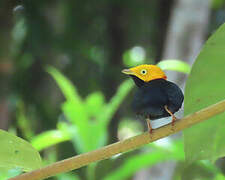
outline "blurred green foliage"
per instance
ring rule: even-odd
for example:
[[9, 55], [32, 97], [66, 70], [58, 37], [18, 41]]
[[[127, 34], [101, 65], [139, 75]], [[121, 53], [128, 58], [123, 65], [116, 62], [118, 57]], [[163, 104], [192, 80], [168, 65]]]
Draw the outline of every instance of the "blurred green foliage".
[[218, 9], [225, 5], [225, 0], [212, 0], [211, 3], [212, 8], [217, 9]]
[[[76, 150], [79, 154], [93, 150], [106, 145], [107, 141], [108, 134], [107, 129], [110, 121], [124, 99], [129, 92], [132, 88], [134, 84], [130, 79], [123, 82], [119, 87], [115, 95], [111, 99], [108, 103], [105, 103], [104, 97], [101, 92], [95, 92], [90, 94], [83, 100], [80, 96], [75, 86], [66, 77], [62, 75], [59, 71], [52, 67], [48, 67], [47, 70], [55, 80], [60, 88], [66, 100], [62, 105], [62, 110], [69, 122], [65, 123], [59, 122], [58, 125], [63, 124], [63, 127], [59, 126], [57, 130], [47, 131], [37, 136], [35, 136], [31, 142], [34, 147], [41, 150], [54, 144], [64, 141], [71, 140]], [[143, 156], [139, 155], [135, 158], [136, 157], [130, 157], [127, 162], [115, 171], [112, 176], [108, 175], [106, 179], [116, 179], [120, 176], [124, 177], [128, 177], [137, 171], [142, 167], [153, 164], [166, 159], [167, 154], [160, 153], [156, 152], [156, 154], [152, 154], [144, 155]], [[164, 70], [170, 70], [171, 64], [172, 62], [173, 66], [173, 70], [182, 71], [187, 65], [178, 61], [174, 62], [175, 61], [164, 61]], [[89, 166], [87, 174], [91, 174], [88, 179], [93, 179], [92, 175], [96, 164], [94, 164]], [[135, 160], [136, 158], [135, 165], [132, 165], [133, 169], [130, 169], [129, 165], [131, 161]], [[153, 161], [149, 160], [153, 157]], [[161, 159], [156, 157], [163, 157]], [[185, 73], [189, 73], [186, 70]], [[49, 138], [51, 140], [49, 143]], [[128, 168], [130, 170], [127, 172]]]
[[[107, 135], [108, 137], [107, 129], [110, 121], [120, 105], [133, 86], [133, 82], [129, 80], [124, 81], [119, 87], [116, 94], [112, 98], [108, 103], [105, 103], [104, 97], [101, 92], [95, 92], [89, 95], [83, 100], [78, 93], [75, 87], [66, 77], [62, 75], [59, 71], [52, 67], [48, 67], [47, 70], [55, 80], [59, 86], [66, 100], [62, 105], [62, 110], [67, 118], [68, 122], [58, 122], [57, 129], [55, 130], [46, 131], [37, 136], [34, 136], [31, 140], [32, 144], [36, 149], [41, 150], [61, 142], [71, 140], [76, 150], [79, 154], [96, 149], [103, 146], [107, 144]], [[108, 176], [109, 179], [115, 178], [123, 173], [122, 177], [128, 176], [132, 174], [142, 167], [161, 161], [165, 159], [166, 154], [162, 155], [160, 152], [156, 152], [156, 154], [140, 155], [137, 157], [132, 157], [120, 168], [115, 172], [111, 178], [109, 174]], [[87, 174], [91, 174], [91, 171], [95, 171], [94, 170], [95, 165], [90, 165]], [[133, 169], [129, 168], [130, 161], [134, 161], [136, 158], [136, 164], [134, 167], [132, 164]], [[179, 70], [184, 68], [178, 63], [176, 67], [174, 64], [174, 70]], [[19, 116], [21, 121], [26, 121], [24, 116], [21, 111]], [[165, 61], [169, 68], [171, 61]], [[37, 165], [34, 160], [30, 158], [35, 166]], [[129, 172], [124, 171], [124, 169], [130, 169]], [[5, 158], [9, 156], [2, 153]], [[166, 69], [166, 64], [163, 68]], [[154, 161], [149, 161], [150, 158]], [[163, 157], [161, 159], [156, 157]], [[22, 151], [26, 153], [26, 150]], [[24, 163], [28, 163], [25, 160]], [[29, 157], [25, 154], [23, 155]], [[145, 159], [145, 163], [143, 163]], [[8, 168], [11, 169], [12, 167]]]
[[182, 142], [180, 141], [176, 141], [172, 142], [167, 142], [169, 143], [165, 145], [156, 142], [151, 144], [144, 148], [148, 148], [152, 150], [151, 151], [146, 153], [138, 154], [126, 159], [121, 166], [112, 172], [110, 173], [104, 178], [102, 179], [107, 180], [126, 179], [132, 176], [134, 173], [143, 168], [150, 167], [158, 163], [171, 160], [183, 161], [184, 159], [184, 155], [182, 147]]
[[190, 65], [182, 61], [176, 60], [172, 60], [173, 59], [169, 60], [164, 60], [158, 63], [157, 65], [163, 70], [169, 70], [176, 71], [188, 74], [190, 73], [191, 69]]
[[107, 129], [108, 125], [114, 114], [123, 100], [129, 92], [133, 86], [132, 81], [128, 80], [121, 84], [117, 92], [107, 104], [104, 101], [104, 95], [100, 92], [95, 92], [87, 96], [85, 100], [82, 100], [77, 91], [70, 81], [64, 77], [61, 73], [52, 67], [47, 70], [51, 74], [58, 84], [63, 93], [66, 98], [66, 102], [62, 104], [62, 109], [65, 115], [68, 119], [74, 126], [75, 131], [73, 133], [77, 132], [73, 137], [73, 141], [74, 146], [79, 153], [83, 153], [100, 147], [106, 144], [107, 136]]
[[[23, 0], [25, 1], [0, 1], [0, 20], [1, 24], [0, 33], [0, 110], [4, 109], [4, 103], [8, 105], [8, 117], [5, 115], [0, 125], [6, 124], [5, 128], [31, 142], [34, 147], [41, 152], [44, 164], [48, 164], [74, 155], [98, 148], [112, 142], [132, 136], [143, 131], [143, 126], [129, 110], [130, 98], [126, 98], [127, 93], [132, 93], [133, 82], [129, 80], [122, 80], [123, 76], [120, 72], [123, 66], [129, 67], [144, 63], [157, 64], [164, 69], [188, 73], [191, 69], [184, 62], [169, 60], [158, 62], [161, 58], [163, 46], [173, 2], [161, 0], [153, 1], [138, 1], [134, 0], [126, 1], [84, 1], [48, 1], [44, 0], [36, 1]], [[159, 162], [176, 161], [177, 165], [173, 179], [212, 179], [219, 180], [224, 179], [221, 169], [207, 161], [197, 161], [188, 166], [184, 162], [183, 142], [180, 139], [164, 143], [156, 142], [141, 149], [118, 156], [112, 158], [69, 173], [62, 174], [51, 179], [67, 180], [72, 179], [117, 179], [121, 177], [128, 179], [142, 168], [153, 166]], [[31, 158], [18, 159], [14, 158], [12, 162], [20, 167], [6, 171], [12, 166], [7, 166], [0, 158], [0, 167], [6, 167], [4, 173], [0, 171], [0, 179], [3, 180], [21, 173], [21, 168], [35, 169], [40, 162], [35, 163], [30, 166]], [[215, 30], [224, 20], [223, 10], [224, 0], [214, 0], [212, 5], [214, 9], [209, 26], [209, 33]], [[10, 151], [8, 145], [10, 134], [3, 137], [1, 158], [7, 158]], [[32, 158], [39, 157], [38, 153], [33, 149], [27, 154], [30, 144], [22, 141], [21, 156], [30, 157], [30, 153], [36, 154]], [[22, 140], [13, 136], [16, 145]], [[56, 84], [45, 71], [48, 64], [47, 71], [55, 80]]]
[[[37, 136], [33, 136], [31, 140], [33, 146], [40, 151], [61, 142], [67, 141], [71, 141], [75, 149], [79, 153], [83, 153], [103, 146], [107, 144], [107, 140], [108, 134], [107, 129], [110, 121], [124, 99], [131, 90], [133, 86], [133, 82], [129, 80], [124, 81], [119, 87], [115, 95], [106, 104], [104, 96], [101, 92], [96, 92], [92, 93], [83, 99], [79, 94], [75, 86], [61, 73], [56, 69], [52, 67], [48, 67], [47, 70], [57, 83], [60, 89], [65, 97], [65, 101], [62, 105], [62, 110], [67, 121], [64, 120], [57, 123], [57, 129], [46, 131]], [[184, 161], [183, 142], [180, 140], [173, 141], [169, 140], [165, 141], [160, 140], [145, 146], [139, 153], [126, 157], [119, 166], [112, 169], [100, 179], [109, 180], [126, 179], [132, 176], [134, 173], [143, 168], [152, 166], [160, 162], [163, 162], [171, 160], [175, 160], [183, 165]], [[167, 60], [159, 63], [160, 66], [165, 70], [171, 70], [171, 63], [173, 66], [173, 70], [188, 73], [189, 69], [187, 65], [176, 60]], [[198, 173], [202, 178], [206, 178], [205, 172], [210, 172], [210, 177], [213, 179], [218, 179], [219, 177], [223, 177], [220, 170], [215, 167], [209, 162], [205, 163], [201, 162], [202, 173]], [[94, 179], [98, 170], [97, 165], [100, 164], [101, 167], [101, 163], [90, 164], [87, 169], [86, 176], [87, 179]], [[77, 175], [69, 173], [58, 175], [56, 179], [82, 179]], [[119, 160], [121, 155], [113, 157], [109, 160], [108, 164], [116, 164], [116, 161]], [[180, 170], [176, 173], [174, 178], [182, 177], [185, 172], [184, 170]], [[194, 165], [199, 166], [199, 161]], [[209, 167], [214, 167], [209, 169]]]
[[136, 46], [131, 49], [124, 52], [123, 57], [123, 62], [125, 66], [130, 67], [136, 66], [141, 64], [145, 64], [146, 62], [146, 52], [144, 48], [139, 46]]

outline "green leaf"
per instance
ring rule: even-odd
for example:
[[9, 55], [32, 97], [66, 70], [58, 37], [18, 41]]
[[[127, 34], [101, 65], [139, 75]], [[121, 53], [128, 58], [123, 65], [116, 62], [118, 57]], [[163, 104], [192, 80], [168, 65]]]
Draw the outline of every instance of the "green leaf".
[[17, 102], [17, 112], [16, 114], [18, 125], [17, 125], [20, 129], [22, 133], [23, 137], [25, 137], [25, 138], [30, 140], [34, 135], [34, 131], [33, 133], [30, 122], [27, 118], [25, 114], [25, 110], [23, 100], [22, 102], [21, 100]]
[[104, 105], [104, 97], [102, 93], [100, 92], [96, 92], [92, 93], [87, 96], [85, 100], [86, 112], [86, 114], [87, 112], [90, 118], [96, 118], [94, 117], [101, 113], [102, 113], [102, 109]]
[[91, 143], [89, 143], [89, 137], [91, 132], [86, 130], [91, 128], [89, 128], [88, 118], [84, 108], [83, 109], [83, 105], [81, 106], [77, 105], [71, 101], [68, 101], [64, 103], [63, 102], [62, 109], [67, 118], [72, 122], [74, 127], [76, 127], [76, 132], [77, 136], [73, 136], [72, 139], [71, 139], [74, 146], [78, 152], [79, 153], [83, 153], [89, 151], [91, 146]]
[[40, 151], [44, 149], [54, 145], [58, 143], [66, 141], [71, 139], [70, 134], [68, 132], [59, 130], [48, 130], [50, 131], [46, 131], [34, 137], [31, 141], [32, 146], [39, 151]]
[[214, 180], [225, 180], [225, 176], [221, 173], [218, 173], [216, 177], [215, 176]]
[[86, 113], [84, 104], [82, 104], [82, 105], [74, 101], [66, 101], [66, 102], [62, 104], [62, 110], [65, 115], [72, 124], [76, 125], [79, 130], [82, 130], [87, 126], [88, 122], [88, 118], [87, 113]]
[[65, 77], [62, 73], [53, 67], [48, 67], [47, 70], [52, 76], [55, 80], [60, 88], [66, 99], [66, 102], [62, 104], [62, 109], [64, 113], [68, 119], [77, 129], [77, 134], [79, 134], [79, 137], [72, 138], [72, 141], [75, 146], [79, 152], [79, 153], [89, 151], [92, 143], [89, 143], [89, 136], [91, 136], [89, 131], [85, 131], [87, 130], [89, 126], [88, 117], [85, 108], [85, 106], [75, 87], [70, 80]]
[[1, 144], [0, 153], [0, 171], [1, 173], [1, 169], [6, 170], [12, 169], [15, 168], [21, 168], [25, 171], [30, 171], [34, 169], [40, 168], [42, 164], [41, 158], [37, 150], [34, 149], [29, 143], [22, 139], [14, 135], [2, 130], [0, 130], [0, 140]]
[[[187, 115], [195, 112], [201, 109], [225, 99], [225, 83], [224, 79], [225, 55], [225, 24], [223, 24], [209, 39], [204, 46], [196, 60], [194, 64], [190, 75], [187, 81], [185, 92], [184, 110], [184, 114]], [[216, 160], [217, 158], [225, 156], [225, 125], [225, 112], [210, 119], [184, 131], [185, 154], [188, 162], [192, 162], [201, 159], [205, 159]]]
[[69, 79], [68, 79], [60, 72], [55, 68], [50, 66], [47, 67], [47, 72], [54, 78], [60, 88], [66, 99], [70, 101], [74, 101], [78, 103], [82, 103], [82, 101], [76, 89]]
[[87, 119], [84, 106], [82, 100], [77, 91], [75, 87], [70, 80], [65, 77], [62, 73], [53, 67], [48, 67], [47, 70], [52, 76], [55, 80], [63, 93], [67, 101], [63, 104], [62, 109], [63, 109], [65, 114], [71, 122], [75, 124], [79, 127], [81, 126], [85, 126], [87, 123]]
[[174, 60], [170, 59], [172, 60], [165, 60], [161, 61], [156, 65], [158, 66], [163, 70], [169, 70], [181, 72], [187, 74], [189, 74], [191, 69], [190, 65], [182, 61], [178, 60]]
[[[93, 150], [106, 144], [107, 136], [107, 126], [112, 117], [128, 93], [129, 93], [133, 86], [133, 82], [130, 80], [123, 82], [119, 87], [116, 93], [112, 98], [108, 104], [104, 104], [104, 97], [101, 92], [97, 92], [90, 94], [83, 102], [77, 91], [75, 87], [66, 77], [53, 67], [48, 67], [48, 71], [53, 77], [56, 81], [63, 93], [66, 98], [66, 102], [62, 104], [62, 109], [64, 113], [76, 129], [76, 136], [72, 136], [71, 140], [79, 153], [83, 153], [88, 151]], [[44, 148], [47, 144], [37, 148]]]

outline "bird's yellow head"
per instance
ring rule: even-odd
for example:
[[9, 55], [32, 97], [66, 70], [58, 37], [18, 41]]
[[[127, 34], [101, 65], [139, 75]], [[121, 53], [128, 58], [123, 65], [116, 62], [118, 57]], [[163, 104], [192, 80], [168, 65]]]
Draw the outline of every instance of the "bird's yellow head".
[[144, 64], [145, 65], [141, 65], [128, 69], [126, 69], [122, 70], [122, 73], [129, 75], [135, 76], [145, 82], [148, 82], [152, 80], [159, 79], [167, 79], [166, 75], [165, 74], [158, 66], [154, 65], [150, 65]]

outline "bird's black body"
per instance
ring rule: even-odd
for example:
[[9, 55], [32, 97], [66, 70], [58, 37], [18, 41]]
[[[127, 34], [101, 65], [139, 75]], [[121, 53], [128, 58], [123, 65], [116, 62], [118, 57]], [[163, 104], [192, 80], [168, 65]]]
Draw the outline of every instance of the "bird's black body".
[[184, 96], [180, 88], [175, 84], [171, 82], [164, 79], [156, 79], [146, 83], [135, 76], [131, 76], [138, 87], [138, 89], [134, 97], [134, 99], [132, 105], [133, 110], [138, 114], [143, 115], [146, 117], [148, 116], [151, 120], [170, 116], [170, 115], [165, 109], [165, 105], [169, 109], [171, 113], [174, 113], [178, 111], [182, 105], [184, 98]]

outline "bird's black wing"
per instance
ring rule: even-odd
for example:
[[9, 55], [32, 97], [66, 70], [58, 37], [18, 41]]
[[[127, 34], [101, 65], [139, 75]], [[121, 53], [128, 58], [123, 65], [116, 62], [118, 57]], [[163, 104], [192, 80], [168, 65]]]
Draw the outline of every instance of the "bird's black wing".
[[167, 105], [170, 111], [174, 112], [178, 111], [181, 107], [184, 99], [184, 97], [183, 93], [179, 87], [175, 84], [173, 82], [167, 81], [166, 85], [163, 87], [164, 91], [167, 95], [168, 99], [168, 103]]

